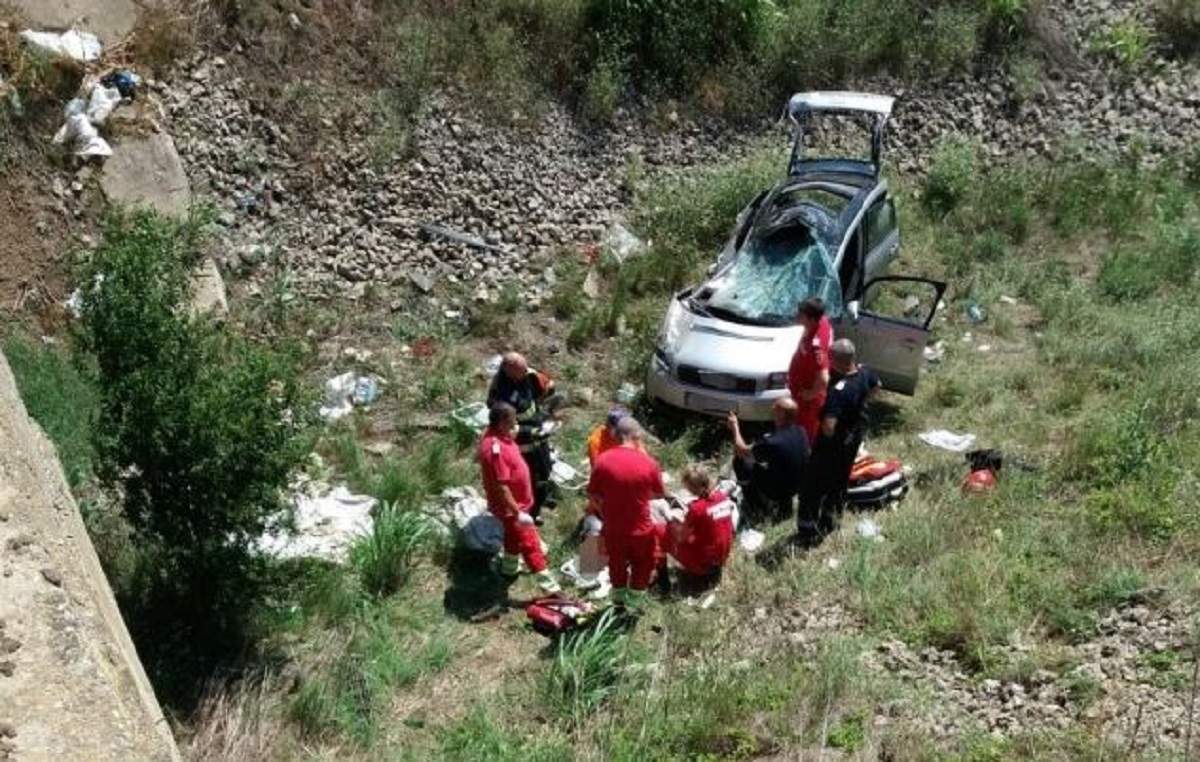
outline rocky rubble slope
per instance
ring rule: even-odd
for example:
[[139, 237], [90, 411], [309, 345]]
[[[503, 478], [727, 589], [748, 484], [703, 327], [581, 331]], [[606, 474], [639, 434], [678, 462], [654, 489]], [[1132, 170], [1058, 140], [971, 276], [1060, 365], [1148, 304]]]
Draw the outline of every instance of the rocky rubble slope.
[[[872, 722], [878, 731], [902, 719], [905, 725], [917, 725], [937, 738], [960, 739], [975, 731], [1004, 737], [1062, 730], [1083, 723], [1110, 744], [1140, 755], [1169, 757], [1182, 751], [1195, 718], [1189, 715], [1196, 686], [1192, 683], [1195, 646], [1187, 613], [1176, 607], [1155, 605], [1153, 589], [1143, 597], [1111, 612], [1098, 622], [1093, 636], [1078, 644], [1062, 646], [1052, 659], [1038, 659], [1032, 648], [1018, 642], [1006, 645], [994, 655], [1002, 662], [1016, 665], [1042, 663], [1055, 667], [1020, 669], [1002, 679], [972, 675], [954, 652], [932, 647], [917, 649], [897, 639], [879, 641], [862, 655], [859, 663], [879, 684], [896, 683], [918, 691], [924, 698], [919, 702], [896, 700], [880, 703]], [[756, 639], [765, 636], [773, 643], [784, 643], [814, 657], [832, 639], [861, 635], [867, 628], [842, 606], [813, 599], [795, 604], [774, 617], [758, 610], [753, 625]]]
[[[520, 134], [488, 123], [438, 98], [415, 129], [413, 159], [373, 164], [366, 116], [340, 127], [345, 139], [314, 166], [294, 161], [289, 126], [267, 119], [237, 58], [199, 58], [183, 65], [160, 89], [192, 185], [218, 207], [224, 228], [226, 269], [262, 270], [267, 261], [285, 263], [303, 293], [360, 295], [367, 284], [411, 284], [426, 293], [437, 283], [466, 284], [478, 300], [495, 298], [498, 284], [520, 278], [527, 298], [538, 299], [541, 278], [526, 278], [530, 261], [562, 247], [594, 242], [628, 202], [621, 185], [630, 164], [676, 169], [730, 155], [765, 138], [777, 140], [783, 162], [787, 130], [776, 122], [735, 133], [716, 125], [682, 121], [664, 130], [628, 116], [604, 134], [589, 132], [556, 107]], [[1200, 67], [1159, 59], [1133, 79], [1086, 52], [1094, 34], [1118, 19], [1144, 12], [1131, 0], [1091, 0], [1083, 3], [1054, 2], [1035, 33], [1043, 51], [1043, 75], [1026, 94], [1001, 69], [965, 73], [948, 81], [865, 80], [851, 87], [896, 94], [899, 98], [889, 140], [888, 161], [902, 172], [922, 170], [936, 140], [954, 132], [980, 140], [991, 156], [1034, 156], [1073, 143], [1098, 151], [1124, 150], [1135, 140], [1143, 141], [1150, 156], [1174, 156], [1194, 144], [1200, 108]], [[431, 222], [476, 236], [489, 248], [473, 248], [423, 235], [422, 222]]]

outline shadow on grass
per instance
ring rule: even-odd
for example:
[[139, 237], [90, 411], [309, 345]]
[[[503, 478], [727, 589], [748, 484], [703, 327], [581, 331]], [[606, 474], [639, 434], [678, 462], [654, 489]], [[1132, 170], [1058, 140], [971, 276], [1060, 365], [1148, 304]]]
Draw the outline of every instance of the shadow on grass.
[[881, 399], [875, 399], [869, 405], [867, 413], [868, 424], [867, 429], [868, 437], [882, 436], [895, 431], [899, 429], [903, 423], [903, 408], [889, 400]]
[[490, 564], [491, 555], [456, 545], [451, 554], [448, 566], [449, 586], [444, 594], [443, 605], [447, 613], [461, 620], [474, 622], [487, 620], [492, 613], [499, 614], [514, 603], [509, 598], [509, 590], [514, 580], [502, 577], [493, 571]]

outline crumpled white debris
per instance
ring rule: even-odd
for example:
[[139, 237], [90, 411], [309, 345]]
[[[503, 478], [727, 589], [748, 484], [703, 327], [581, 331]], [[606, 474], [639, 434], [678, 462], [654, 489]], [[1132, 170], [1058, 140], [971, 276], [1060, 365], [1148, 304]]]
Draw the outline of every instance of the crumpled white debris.
[[934, 447], [953, 452], [965, 452], [974, 446], [976, 439], [974, 434], [966, 433], [960, 434], [942, 429], [936, 429], [923, 432], [918, 435], [920, 440]]
[[752, 555], [757, 552], [763, 547], [766, 538], [764, 534], [760, 531], [748, 528], [742, 531], [737, 534], [737, 541], [739, 548], [748, 554]]
[[344, 561], [350, 547], [357, 539], [369, 535], [373, 529], [372, 511], [378, 502], [373, 497], [351, 493], [344, 484], [331, 489], [317, 481], [298, 486], [290, 498], [294, 511], [294, 532], [290, 532], [285, 526], [277, 526], [270, 529], [259, 538], [257, 545], [260, 552], [278, 559], [289, 559], [305, 557], [318, 558], [340, 563]]
[[20, 32], [20, 37], [28, 44], [44, 54], [68, 57], [81, 62], [92, 62], [101, 56], [102, 46], [98, 38], [93, 34], [72, 29], [61, 33], [27, 30]]
[[473, 402], [456, 409], [451, 414], [452, 418], [478, 434], [487, 428], [489, 414], [486, 404], [479, 402]]
[[872, 540], [876, 542], [882, 542], [884, 539], [881, 529], [877, 523], [870, 519], [861, 519], [856, 526], [856, 535], [861, 538]]
[[503, 524], [488, 511], [486, 501], [472, 486], [446, 488], [436, 500], [424, 505], [424, 512], [432, 518], [447, 537], [457, 532], [461, 533], [463, 545], [472, 550], [492, 554], [499, 552], [503, 543]]
[[112, 155], [112, 150], [107, 141], [100, 137], [97, 131], [88, 118], [86, 114], [78, 113], [68, 117], [66, 122], [53, 138], [55, 144], [70, 144], [73, 148], [75, 155], [86, 158], [97, 157], [108, 157]]
[[627, 259], [644, 253], [647, 245], [621, 222], [617, 221], [612, 224], [606, 232], [602, 242], [603, 248], [614, 256], [619, 263], [624, 263]]
[[372, 403], [380, 396], [379, 379], [373, 376], [360, 375], [350, 371], [329, 379], [325, 385], [325, 396], [323, 404], [318, 411], [320, 416], [328, 421], [335, 421], [349, 414], [354, 406], [364, 406]]

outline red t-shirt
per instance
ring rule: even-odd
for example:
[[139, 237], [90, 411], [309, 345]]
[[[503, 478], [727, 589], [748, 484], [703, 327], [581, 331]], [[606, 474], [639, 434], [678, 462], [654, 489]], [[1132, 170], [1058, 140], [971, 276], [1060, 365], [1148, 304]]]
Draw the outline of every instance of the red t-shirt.
[[830, 368], [830, 349], [833, 339], [832, 325], [826, 316], [821, 316], [814, 334], [810, 335], [805, 331], [792, 358], [788, 373], [788, 388], [793, 398], [798, 402], [802, 402], [802, 392], [811, 389], [821, 372]]
[[481, 469], [484, 488], [489, 508], [492, 513], [502, 517], [508, 513], [505, 504], [500, 497], [499, 488], [506, 485], [521, 510], [526, 510], [532, 506], [534, 499], [530, 471], [513, 438], [500, 436], [489, 428], [478, 445], [477, 456]]
[[733, 503], [721, 491], [713, 491], [706, 497], [694, 499], [689, 505], [684, 521], [684, 531], [682, 545], [689, 546], [687, 553], [695, 553], [712, 565], [722, 565], [729, 555], [734, 534], [733, 519]]
[[600, 500], [600, 514], [603, 521], [602, 533], [606, 536], [620, 537], [646, 534], [654, 531], [649, 505], [650, 499], [664, 495], [661, 471], [657, 462], [647, 454], [628, 447], [620, 446], [601, 453], [597, 458], [592, 470], [587, 492]]

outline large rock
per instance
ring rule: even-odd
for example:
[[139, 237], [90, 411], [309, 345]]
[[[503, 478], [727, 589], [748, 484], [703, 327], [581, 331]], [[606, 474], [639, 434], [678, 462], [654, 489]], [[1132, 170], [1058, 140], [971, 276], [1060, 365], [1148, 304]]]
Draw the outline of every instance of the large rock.
[[223, 279], [213, 259], [207, 257], [192, 275], [191, 285], [192, 291], [191, 309], [196, 313], [210, 313], [215, 316], [224, 316], [228, 311], [228, 307], [225, 287]]
[[0, 353], [0, 759], [37, 760], [86, 760], [105, 762], [178, 760], [178, 752], [119, 612], [53, 448], [40, 429], [28, 418], [6, 361]]
[[114, 144], [114, 154], [105, 163], [101, 177], [101, 186], [110, 202], [128, 205], [147, 205], [164, 214], [181, 215], [186, 212], [190, 199], [190, 186], [172, 137], [164, 133], [155, 133], [148, 136], [123, 138]]
[[10, 4], [20, 11], [36, 30], [62, 30], [74, 28], [93, 33], [107, 46], [119, 41], [130, 33], [137, 18], [138, 10], [134, 0], [9, 0]]

